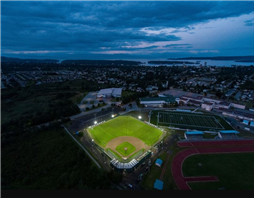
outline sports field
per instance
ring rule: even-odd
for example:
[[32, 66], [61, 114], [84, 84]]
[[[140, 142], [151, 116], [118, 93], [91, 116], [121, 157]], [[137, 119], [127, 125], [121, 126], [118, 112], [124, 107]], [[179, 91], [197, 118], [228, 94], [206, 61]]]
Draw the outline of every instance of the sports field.
[[176, 127], [188, 129], [192, 129], [211, 130], [217, 130], [226, 129], [231, 130], [232, 128], [223, 118], [218, 116], [206, 114], [194, 113], [179, 112], [169, 111], [153, 111], [151, 121], [154, 125], [155, 124], [166, 126]]
[[[229, 154], [217, 154], [197, 155], [191, 156], [186, 159], [183, 164], [183, 173], [185, 177], [200, 176], [202, 177], [207, 176], [214, 176], [218, 177], [218, 181], [202, 182], [189, 182], [190, 187], [194, 190], [217, 190], [220, 188], [227, 190], [253, 190], [254, 186], [254, 178], [253, 180], [254, 171], [253, 166], [254, 168], [254, 153], [231, 153]], [[203, 166], [198, 166], [199, 162]]]
[[117, 151], [123, 156], [127, 156], [136, 150], [135, 146], [134, 146], [128, 142], [123, 142], [123, 143], [119, 145], [116, 147], [116, 151]]
[[146, 145], [151, 146], [157, 142], [162, 135], [163, 132], [158, 129], [130, 116], [120, 116], [116, 118], [115, 118], [97, 126], [93, 127], [92, 129], [88, 129], [89, 132], [92, 137], [97, 144], [104, 148], [106, 147], [107, 143], [115, 138], [123, 136], [129, 136], [134, 137], [140, 140], [146, 144]]

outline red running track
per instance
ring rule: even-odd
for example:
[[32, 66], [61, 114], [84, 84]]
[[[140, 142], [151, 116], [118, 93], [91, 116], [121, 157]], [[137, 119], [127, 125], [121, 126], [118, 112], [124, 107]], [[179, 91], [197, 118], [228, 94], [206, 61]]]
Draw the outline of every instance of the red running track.
[[254, 152], [254, 146], [249, 146], [247, 147], [212, 147], [196, 148], [192, 148], [186, 149], [180, 152], [174, 157], [171, 168], [172, 174], [177, 186], [181, 190], [191, 190], [191, 189], [187, 183], [189, 179], [184, 177], [182, 171], [182, 165], [184, 160], [188, 157], [192, 155], [203, 154], [223, 153], [235, 153], [250, 152]]
[[241, 145], [254, 145], [254, 140], [212, 140], [210, 141], [185, 141], [177, 142], [177, 145], [180, 147], [190, 147], [207, 146], [224, 146]]
[[218, 181], [218, 178], [215, 176], [199, 176], [197, 177], [185, 177], [185, 181], [188, 182], [196, 182], [199, 181], [197, 182], [202, 181]]

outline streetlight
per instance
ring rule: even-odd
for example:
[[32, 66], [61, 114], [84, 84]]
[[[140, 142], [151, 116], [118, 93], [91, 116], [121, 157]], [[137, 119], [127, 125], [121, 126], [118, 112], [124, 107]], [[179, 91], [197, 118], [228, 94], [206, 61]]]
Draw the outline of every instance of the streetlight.
[[114, 110], [113, 112], [114, 108], [112, 108], [112, 116], [111, 116], [113, 119], [114, 115]]
[[97, 124], [96, 117], [96, 113], [93, 115], [95, 115], [95, 119], [94, 124]]

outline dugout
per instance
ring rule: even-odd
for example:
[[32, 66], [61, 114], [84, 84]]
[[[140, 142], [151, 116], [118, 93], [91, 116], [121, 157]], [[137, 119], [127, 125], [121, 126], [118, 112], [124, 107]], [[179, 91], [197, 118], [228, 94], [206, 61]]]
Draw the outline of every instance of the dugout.
[[237, 134], [240, 132], [233, 130], [222, 130], [218, 132], [218, 136], [223, 139], [229, 139], [238, 138]]
[[203, 134], [205, 134], [201, 131], [186, 131], [184, 134], [185, 139], [191, 140], [202, 139], [203, 139]]

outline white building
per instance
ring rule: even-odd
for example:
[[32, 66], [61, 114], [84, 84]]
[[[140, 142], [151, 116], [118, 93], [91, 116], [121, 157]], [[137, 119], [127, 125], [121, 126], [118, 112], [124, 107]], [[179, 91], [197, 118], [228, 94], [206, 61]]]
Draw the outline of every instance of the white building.
[[207, 111], [211, 111], [214, 106], [214, 103], [210, 102], [204, 102], [203, 104], [202, 102], [201, 108], [207, 110]]
[[97, 94], [97, 98], [102, 98], [100, 97], [106, 98], [113, 97], [111, 96], [116, 97], [121, 97], [122, 92], [122, 88], [108, 88], [106, 89], [101, 89]]

